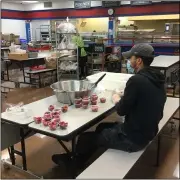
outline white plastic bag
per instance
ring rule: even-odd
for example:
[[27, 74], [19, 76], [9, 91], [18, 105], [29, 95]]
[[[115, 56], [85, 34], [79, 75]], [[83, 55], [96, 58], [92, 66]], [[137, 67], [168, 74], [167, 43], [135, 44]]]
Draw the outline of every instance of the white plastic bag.
[[57, 28], [57, 31], [60, 33], [76, 33], [76, 27], [71, 23], [67, 22], [63, 22], [59, 24]]
[[62, 50], [67, 48], [66, 47], [65, 41], [66, 37], [64, 37], [61, 42], [58, 46], [59, 47], [57, 48], [61, 50], [62, 48]]

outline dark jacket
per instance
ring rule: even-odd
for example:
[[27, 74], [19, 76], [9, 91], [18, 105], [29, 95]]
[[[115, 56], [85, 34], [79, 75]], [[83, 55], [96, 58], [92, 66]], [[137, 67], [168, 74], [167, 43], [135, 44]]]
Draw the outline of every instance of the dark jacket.
[[163, 116], [163, 111], [166, 100], [165, 81], [164, 75], [158, 71], [151, 68], [144, 68], [137, 73], [128, 80], [124, 93], [124, 95], [119, 102], [116, 104], [117, 112], [120, 116], [125, 116], [125, 121], [122, 127], [124, 132], [132, 142], [141, 145], [145, 145], [154, 138], [158, 131], [158, 125]]

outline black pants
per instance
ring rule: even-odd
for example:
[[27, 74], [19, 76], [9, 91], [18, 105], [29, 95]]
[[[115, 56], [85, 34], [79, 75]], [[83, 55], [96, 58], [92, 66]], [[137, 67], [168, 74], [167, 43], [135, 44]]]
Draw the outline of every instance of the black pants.
[[85, 57], [79, 57], [79, 65], [80, 73], [80, 77], [86, 77], [87, 75], [87, 56], [83, 56]]
[[140, 150], [144, 148], [146, 146], [140, 146], [136, 144], [135, 144], [129, 140], [122, 130], [122, 124], [116, 123], [102, 123], [98, 125], [95, 132], [86, 132], [80, 135], [78, 140], [76, 150], [77, 154], [87, 160], [100, 148], [102, 149], [101, 153], [110, 148], [112, 149], [116, 149], [128, 152], [135, 152]]

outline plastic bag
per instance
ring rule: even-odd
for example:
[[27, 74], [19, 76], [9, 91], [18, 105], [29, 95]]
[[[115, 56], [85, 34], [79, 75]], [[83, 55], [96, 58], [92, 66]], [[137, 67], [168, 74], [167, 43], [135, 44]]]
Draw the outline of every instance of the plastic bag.
[[52, 56], [48, 57], [45, 59], [46, 68], [52, 69], [56, 69], [57, 65], [57, 58]]
[[67, 22], [63, 22], [59, 24], [57, 28], [58, 33], [76, 33], [76, 27], [71, 23]]
[[61, 42], [58, 46], [58, 49], [66, 49], [66, 45], [65, 42], [66, 37], [64, 37]]

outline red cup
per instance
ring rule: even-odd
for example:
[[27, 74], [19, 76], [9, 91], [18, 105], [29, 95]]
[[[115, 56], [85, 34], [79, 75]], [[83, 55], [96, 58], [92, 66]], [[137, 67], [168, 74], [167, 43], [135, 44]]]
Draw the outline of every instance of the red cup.
[[100, 98], [100, 102], [103, 103], [105, 103], [106, 102], [106, 98]]
[[82, 107], [84, 109], [88, 109], [88, 105], [83, 104]]
[[88, 105], [89, 103], [89, 99], [83, 99], [82, 102], [83, 105]]
[[44, 119], [47, 120], [51, 120], [52, 118], [52, 114], [50, 113], [51, 114], [46, 114], [45, 112], [44, 117]]
[[51, 121], [55, 124], [56, 123], [57, 125], [60, 121], [60, 118], [55, 118]]
[[59, 109], [55, 109], [54, 108], [53, 113], [57, 114], [58, 112], [59, 116], [61, 114], [61, 110]]
[[90, 100], [91, 99], [87, 96], [86, 96], [82, 99], [86, 100]]
[[98, 100], [98, 96], [95, 94], [94, 93], [91, 97], [91, 101], [97, 101]]
[[66, 129], [68, 125], [68, 123], [63, 121], [59, 123], [60, 128], [62, 129]]
[[68, 111], [68, 106], [66, 105], [65, 104], [62, 108], [62, 112], [64, 113]]
[[53, 112], [52, 115], [53, 118], [60, 118], [60, 114], [57, 112]]
[[53, 131], [57, 129], [57, 123], [55, 122], [50, 122], [48, 125], [51, 131], [52, 130]]
[[76, 109], [77, 108], [81, 108], [82, 106], [82, 104], [80, 102], [79, 104], [75, 104]]
[[51, 104], [48, 108], [49, 111], [53, 111], [54, 110], [54, 106], [52, 105]]
[[42, 122], [44, 126], [48, 126], [50, 121], [48, 121], [44, 119]]
[[98, 106], [92, 106], [91, 109], [93, 112], [98, 112]]
[[82, 102], [82, 98], [76, 98], [74, 101], [75, 104], [80, 104]]
[[91, 105], [97, 105], [97, 100], [93, 101], [91, 101]]
[[40, 124], [42, 122], [42, 118], [40, 117], [34, 117], [34, 120], [36, 124]]

